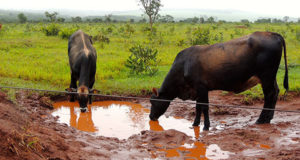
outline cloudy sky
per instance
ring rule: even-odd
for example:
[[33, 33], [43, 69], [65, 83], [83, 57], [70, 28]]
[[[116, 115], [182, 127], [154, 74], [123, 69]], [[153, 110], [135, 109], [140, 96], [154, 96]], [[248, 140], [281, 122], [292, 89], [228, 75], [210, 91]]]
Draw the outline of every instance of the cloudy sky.
[[[204, 9], [225, 10], [230, 9], [251, 12], [260, 14], [264, 14], [278, 16], [283, 16], [300, 17], [300, 0], [246, 0], [248, 1], [240, 0], [160, 0], [164, 6], [162, 9]], [[27, 9], [39, 10], [43, 10], [52, 9], [50, 10], [61, 9], [80, 10], [84, 11], [86, 10], [109, 11], [118, 11], [139, 10], [141, 6], [138, 6], [138, 0], [0, 0], [0, 9], [29, 10]]]

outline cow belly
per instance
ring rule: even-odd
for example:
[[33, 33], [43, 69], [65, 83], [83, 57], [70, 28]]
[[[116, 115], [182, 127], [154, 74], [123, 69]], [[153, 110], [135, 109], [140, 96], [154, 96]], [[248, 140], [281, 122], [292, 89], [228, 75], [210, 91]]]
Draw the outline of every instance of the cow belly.
[[249, 89], [255, 86], [259, 83], [261, 83], [260, 79], [256, 76], [254, 76], [250, 77], [245, 83], [241, 83], [243, 84], [237, 86], [234, 91], [235, 93], [239, 93]]

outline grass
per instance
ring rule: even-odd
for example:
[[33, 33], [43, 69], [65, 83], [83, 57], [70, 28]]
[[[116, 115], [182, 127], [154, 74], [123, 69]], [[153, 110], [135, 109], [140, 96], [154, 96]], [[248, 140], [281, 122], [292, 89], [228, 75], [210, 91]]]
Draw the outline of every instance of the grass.
[[[292, 24], [288, 26], [284, 24], [252, 24], [248, 29], [237, 28], [240, 24], [236, 23], [214, 24], [186, 24], [182, 23], [162, 24], [156, 24], [157, 33], [154, 37], [151, 46], [158, 49], [158, 58], [161, 62], [157, 65], [159, 70], [156, 75], [152, 77], [144, 75], [131, 75], [129, 69], [124, 66], [125, 62], [130, 54], [129, 48], [138, 43], [144, 44], [150, 42], [145, 30], [146, 24], [130, 24], [134, 31], [128, 35], [125, 30], [128, 24], [120, 23], [107, 24], [103, 23], [65, 23], [63, 24], [58, 24], [60, 29], [73, 28], [79, 28], [90, 35], [95, 36], [100, 33], [103, 34], [110, 39], [110, 43], [102, 43], [97, 41], [93, 44], [97, 51], [97, 68], [95, 88], [100, 89], [102, 94], [140, 95], [149, 93], [153, 87], [159, 88], [173, 61], [178, 52], [185, 48], [190, 46], [190, 40], [193, 35], [193, 30], [198, 27], [203, 28], [210, 28], [210, 37], [215, 37], [221, 33], [223, 34], [223, 39], [213, 38], [210, 40], [210, 44], [228, 40], [246, 35], [255, 31], [264, 31], [268, 30], [283, 33], [285, 37], [287, 45], [288, 63], [292, 65], [289, 69], [290, 90], [300, 92], [300, 48], [299, 41], [296, 40], [296, 29], [300, 28], [300, 24]], [[49, 24], [15, 24], [11, 24], [4, 24], [0, 33], [0, 85], [27, 87], [42, 89], [63, 90], [69, 86], [70, 80], [70, 72], [67, 53], [67, 39], [63, 39], [59, 36], [46, 36], [40, 29]], [[252, 98], [262, 97], [262, 92], [259, 86], [252, 89], [241, 93]], [[284, 70], [280, 69], [278, 73], [277, 80], [281, 90], [280, 94], [284, 94], [283, 83]], [[281, 64], [283, 67], [283, 60]]]

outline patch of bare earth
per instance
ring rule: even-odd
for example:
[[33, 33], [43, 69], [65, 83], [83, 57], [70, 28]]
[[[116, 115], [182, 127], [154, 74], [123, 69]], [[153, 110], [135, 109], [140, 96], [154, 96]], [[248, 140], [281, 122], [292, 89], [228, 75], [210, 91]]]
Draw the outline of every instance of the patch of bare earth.
[[[7, 100], [4, 93], [0, 93], [0, 159], [70, 159], [75, 160], [84, 159], [145, 159], [152, 158], [167, 159], [165, 153], [156, 151], [163, 146], [170, 146], [170, 148], [176, 148], [186, 143], [192, 144], [194, 140], [190, 137], [183, 133], [175, 130], [157, 131], [144, 131], [125, 140], [121, 140], [113, 138], [98, 136], [77, 130], [64, 124], [59, 124], [57, 121], [58, 117], [51, 116], [51, 100], [46, 97], [41, 97], [35, 94], [29, 94], [25, 92], [19, 92], [17, 95], [17, 102], [15, 104]], [[275, 112], [274, 118], [270, 124], [258, 125], [254, 124], [259, 115], [260, 110], [251, 110], [227, 108], [219, 108], [210, 106], [210, 114], [211, 126], [210, 131], [200, 133], [199, 141], [207, 146], [211, 144], [216, 144], [224, 151], [228, 151], [231, 153], [229, 159], [300, 159], [300, 114], [290, 113]], [[181, 117], [193, 121], [195, 113], [195, 105], [172, 103], [165, 115]], [[241, 105], [241, 97], [233, 95], [224, 95], [220, 92], [211, 92], [210, 97], [210, 103]], [[300, 97], [295, 96], [290, 101], [278, 101], [276, 108], [281, 109], [296, 110], [300, 110]], [[262, 107], [263, 102], [256, 102], [248, 106], [254, 107], [255, 106]], [[149, 108], [150, 104], [146, 101], [141, 101], [142, 106]], [[172, 159], [185, 159], [184, 154], [180, 154], [179, 156]]]

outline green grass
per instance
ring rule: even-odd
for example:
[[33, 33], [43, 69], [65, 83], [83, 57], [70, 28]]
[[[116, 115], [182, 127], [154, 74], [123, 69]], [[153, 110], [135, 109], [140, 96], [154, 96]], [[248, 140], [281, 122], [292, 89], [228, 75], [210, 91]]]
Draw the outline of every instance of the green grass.
[[[287, 45], [288, 63], [294, 66], [289, 68], [290, 90], [300, 92], [300, 66], [295, 66], [300, 64], [300, 42], [296, 40], [296, 29], [300, 28], [299, 24], [292, 24], [288, 26], [283, 24], [252, 24], [249, 28], [245, 29], [237, 28], [238, 24], [233, 23], [205, 25], [180, 23], [170, 24], [156, 24], [157, 33], [154, 38], [152, 46], [158, 49], [158, 58], [161, 62], [157, 65], [159, 70], [156, 75], [152, 77], [144, 75], [130, 75], [130, 70], [124, 66], [125, 62], [130, 54], [129, 48], [138, 43], [144, 44], [149, 43], [149, 39], [144, 29], [148, 24], [129, 24], [136, 30], [131, 35], [121, 32], [122, 28], [126, 28], [126, 24], [121, 23], [107, 24], [101, 23], [97, 24], [81, 23], [76, 24], [70, 23], [65, 23], [58, 26], [63, 29], [70, 28], [79, 28], [90, 35], [94, 36], [101, 32], [111, 39], [109, 44], [95, 42], [94, 47], [96, 48], [98, 57], [97, 62], [97, 68], [95, 88], [99, 89], [104, 94], [114, 94], [139, 95], [149, 93], [154, 86], [159, 88], [178, 52], [185, 48], [190, 46], [190, 39], [192, 36], [193, 29], [199, 27], [210, 28], [211, 38], [223, 32], [223, 41], [227, 41], [256, 31], [273, 31], [283, 33], [285, 37]], [[46, 36], [40, 29], [48, 24], [29, 24], [3, 24], [3, 28], [0, 32], [0, 85], [28, 87], [43, 89], [48, 89], [63, 90], [69, 86], [70, 78], [70, 72], [67, 53], [67, 39], [63, 39], [58, 36]], [[256, 87], [241, 94], [243, 94], [253, 98], [262, 97], [262, 92], [259, 86]], [[284, 70], [280, 69], [277, 78], [282, 95], [284, 92], [282, 84], [283, 80]], [[221, 41], [217, 39], [210, 40], [211, 44]], [[112, 29], [112, 33], [107, 33], [108, 28]], [[179, 41], [183, 41], [182, 45], [177, 45]], [[283, 67], [283, 60], [281, 65]]]

